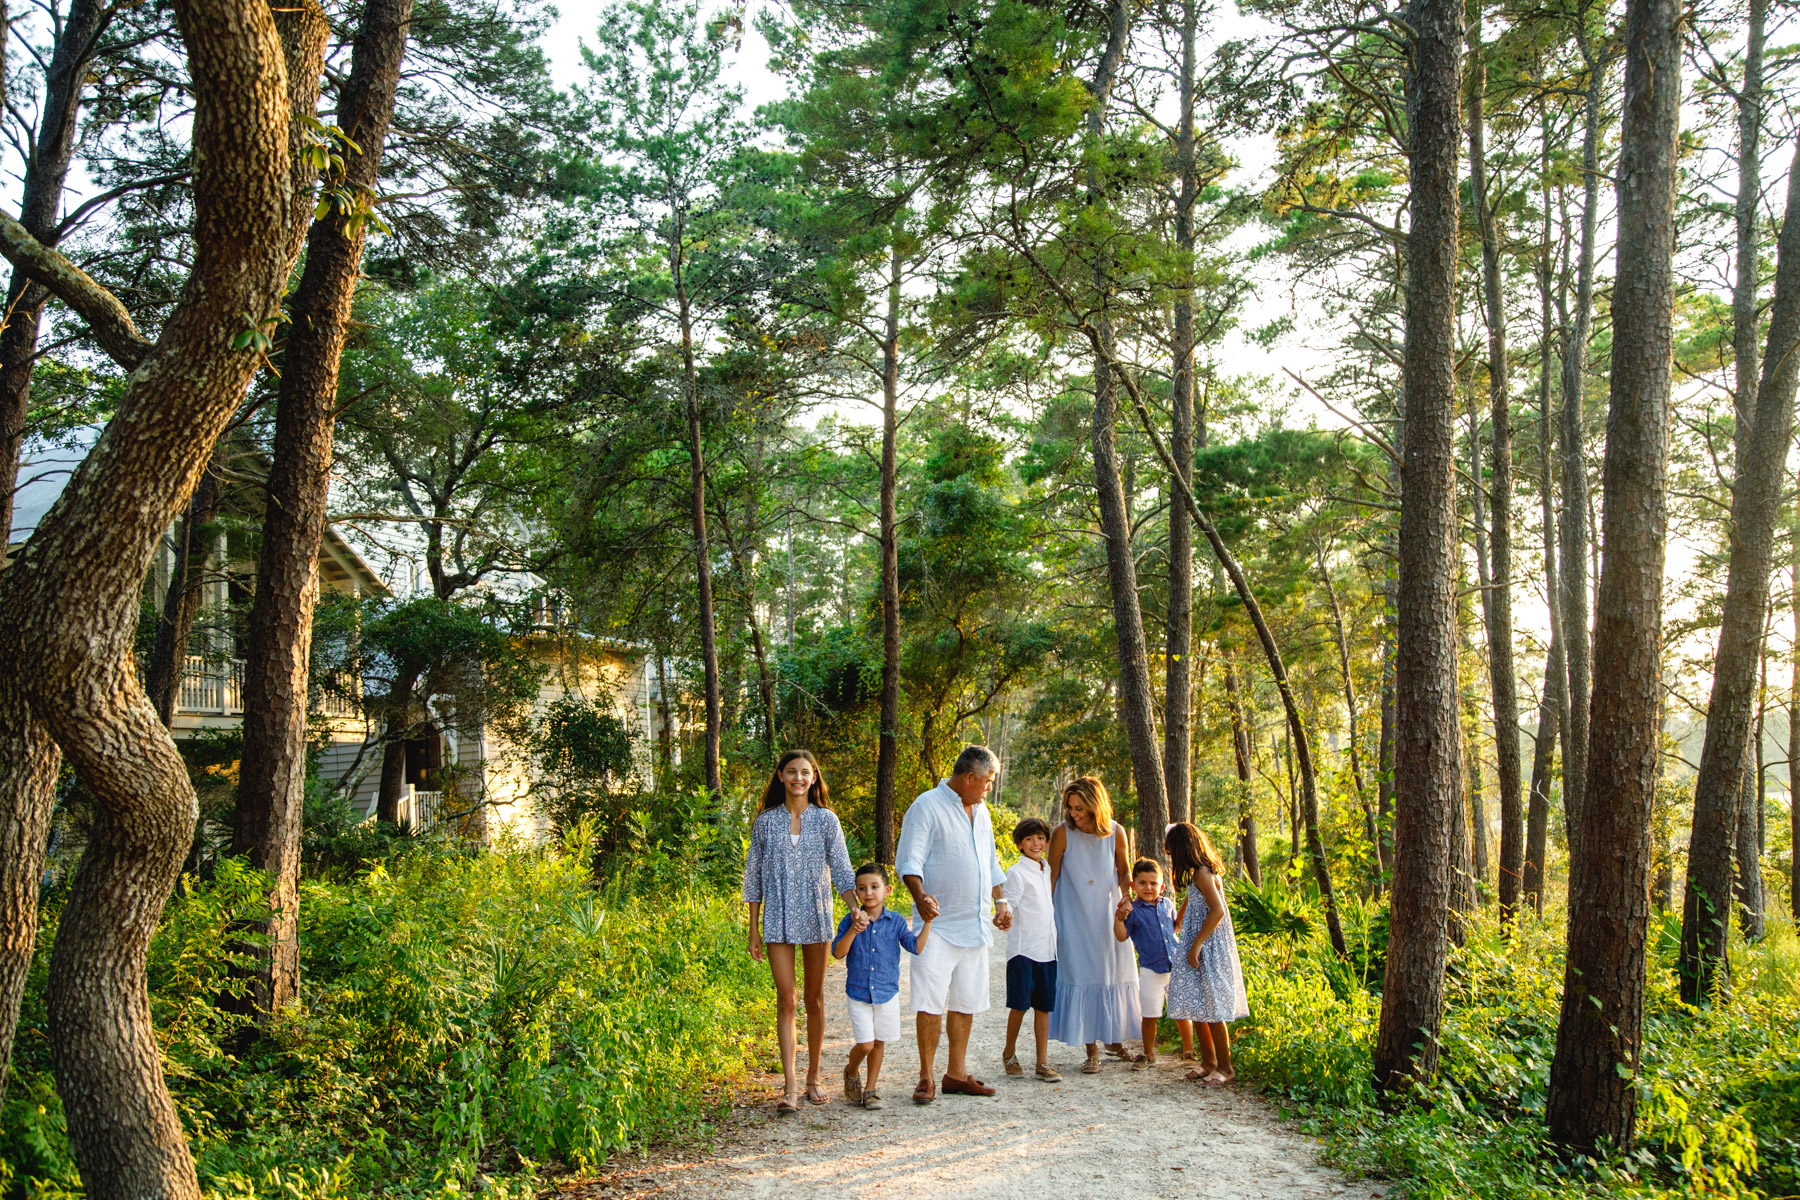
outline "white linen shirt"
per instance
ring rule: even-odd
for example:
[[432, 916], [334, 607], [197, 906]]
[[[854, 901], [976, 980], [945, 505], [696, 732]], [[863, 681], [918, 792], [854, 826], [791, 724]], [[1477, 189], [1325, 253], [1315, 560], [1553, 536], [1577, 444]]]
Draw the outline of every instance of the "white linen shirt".
[[[959, 796], [944, 782], [917, 797], [905, 813], [896, 853], [896, 869], [901, 876], [919, 875], [923, 892], [937, 898], [940, 912], [933, 925], [932, 939], [963, 948], [992, 945], [990, 922], [992, 888], [1002, 885], [1005, 877], [999, 865], [990, 813], [985, 803], [976, 805], [968, 816]], [[915, 932], [923, 923], [916, 909], [912, 920]]]
[[1038, 963], [1055, 961], [1057, 954], [1056, 933], [1049, 865], [1022, 856], [1006, 873], [1002, 890], [1012, 913], [1012, 923], [1008, 933], [1008, 957], [1023, 956]]

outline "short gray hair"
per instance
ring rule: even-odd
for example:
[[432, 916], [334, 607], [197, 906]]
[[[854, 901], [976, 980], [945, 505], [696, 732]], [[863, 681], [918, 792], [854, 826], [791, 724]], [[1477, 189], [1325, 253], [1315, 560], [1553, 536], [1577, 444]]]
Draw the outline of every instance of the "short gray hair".
[[967, 745], [960, 753], [955, 761], [951, 774], [955, 776], [979, 771], [985, 773], [997, 774], [1000, 766], [998, 759], [989, 748], [979, 745]]

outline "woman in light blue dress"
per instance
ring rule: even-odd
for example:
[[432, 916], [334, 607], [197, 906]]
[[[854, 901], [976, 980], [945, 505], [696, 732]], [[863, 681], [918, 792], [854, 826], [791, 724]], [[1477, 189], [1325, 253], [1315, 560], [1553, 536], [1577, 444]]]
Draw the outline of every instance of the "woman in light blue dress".
[[1142, 1032], [1136, 968], [1131, 942], [1119, 942], [1113, 934], [1114, 911], [1131, 884], [1124, 828], [1112, 820], [1110, 800], [1100, 779], [1085, 776], [1069, 784], [1062, 797], [1066, 819], [1053, 832], [1049, 850], [1058, 951], [1058, 972], [1054, 1007], [1049, 1017], [1049, 1038], [1088, 1050], [1082, 1072], [1092, 1074], [1100, 1071], [1100, 1043], [1124, 1059], [1123, 1041]]
[[1186, 885], [1186, 897], [1177, 920], [1180, 953], [1173, 962], [1168, 992], [1167, 1015], [1175, 1020], [1195, 1022], [1202, 1066], [1187, 1073], [1187, 1079], [1223, 1086], [1236, 1078], [1230, 1051], [1229, 1022], [1249, 1016], [1247, 997], [1229, 909], [1223, 898], [1220, 882], [1224, 871], [1223, 860], [1205, 834], [1189, 822], [1169, 826], [1163, 846], [1170, 859], [1172, 879], [1177, 889]]
[[743, 897], [749, 906], [749, 954], [758, 961], [767, 956], [778, 994], [777, 1030], [784, 1070], [784, 1092], [776, 1111], [785, 1115], [797, 1112], [799, 1092], [795, 1083], [796, 946], [803, 957], [809, 1057], [805, 1095], [808, 1102], [821, 1106], [830, 1100], [819, 1082], [825, 1024], [823, 983], [833, 930], [832, 893], [837, 890], [851, 909], [856, 908], [855, 877], [838, 817], [830, 810], [828, 791], [815, 757], [806, 749], [786, 752], [766, 788], [761, 811], [753, 822], [743, 878]]

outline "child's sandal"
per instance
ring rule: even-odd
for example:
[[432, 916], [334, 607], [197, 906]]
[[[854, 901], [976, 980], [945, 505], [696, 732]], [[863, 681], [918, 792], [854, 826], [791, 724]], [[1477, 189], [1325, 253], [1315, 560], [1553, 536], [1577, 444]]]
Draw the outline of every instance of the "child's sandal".
[[1084, 1063], [1080, 1069], [1083, 1074], [1098, 1074], [1101, 1069], [1101, 1057], [1097, 1052], [1088, 1054]]
[[862, 1092], [861, 1106], [867, 1110], [879, 1110], [885, 1107], [881, 1097], [877, 1092], [869, 1091]]

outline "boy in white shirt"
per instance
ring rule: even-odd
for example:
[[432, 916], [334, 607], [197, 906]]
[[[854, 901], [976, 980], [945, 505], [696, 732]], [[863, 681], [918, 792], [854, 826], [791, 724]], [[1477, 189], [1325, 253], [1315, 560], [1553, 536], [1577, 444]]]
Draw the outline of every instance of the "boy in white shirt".
[[1048, 1017], [1054, 1007], [1056, 988], [1056, 929], [1052, 902], [1050, 869], [1044, 859], [1051, 833], [1047, 823], [1035, 817], [1021, 819], [1011, 834], [1022, 855], [1005, 877], [1002, 891], [1012, 913], [1012, 924], [1008, 932], [1007, 988], [1006, 1003], [1009, 1010], [1003, 1065], [1008, 1076], [1024, 1076], [1024, 1071], [1016, 1056], [1016, 1042], [1026, 1011], [1033, 1010], [1037, 1057], [1036, 1078], [1057, 1083], [1062, 1077], [1047, 1063]]

